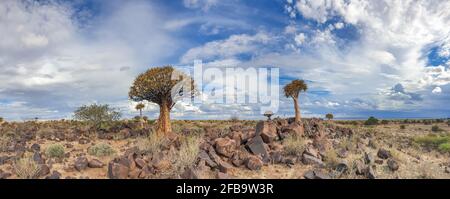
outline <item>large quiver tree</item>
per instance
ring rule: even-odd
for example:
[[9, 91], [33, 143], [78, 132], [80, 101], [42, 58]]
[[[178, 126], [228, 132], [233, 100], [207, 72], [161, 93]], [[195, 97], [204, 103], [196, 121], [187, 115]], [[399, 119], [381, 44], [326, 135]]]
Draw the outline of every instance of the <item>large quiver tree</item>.
[[131, 100], [139, 102], [144, 100], [155, 103], [159, 106], [160, 110], [158, 121], [158, 133], [162, 134], [166, 134], [172, 131], [170, 121], [170, 111], [179, 99], [188, 95], [192, 97], [194, 93], [194, 81], [186, 74], [176, 70], [171, 66], [165, 66], [163, 67], [158, 67], [152, 68], [141, 74], [136, 78], [128, 93]]

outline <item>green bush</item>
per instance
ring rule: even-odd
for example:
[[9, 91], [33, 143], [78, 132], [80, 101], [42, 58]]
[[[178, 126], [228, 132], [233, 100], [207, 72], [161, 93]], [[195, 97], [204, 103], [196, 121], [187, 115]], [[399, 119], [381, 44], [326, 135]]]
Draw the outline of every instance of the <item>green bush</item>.
[[385, 125], [389, 124], [389, 121], [387, 120], [383, 120], [382, 119], [381, 124]]
[[93, 146], [88, 149], [88, 153], [91, 155], [99, 157], [108, 156], [112, 155], [113, 154], [117, 152], [108, 144], [104, 143], [100, 143]]
[[106, 105], [97, 104], [93, 104], [88, 106], [86, 105], [79, 107], [74, 113], [74, 118], [78, 120], [89, 122], [92, 125], [97, 128], [100, 128], [102, 124], [106, 123], [110, 123], [110, 122], [119, 120], [121, 116], [121, 113], [116, 111], [114, 108], [109, 107], [109, 105], [105, 104]]
[[377, 118], [373, 117], [369, 117], [368, 120], [366, 120], [364, 124], [367, 125], [377, 125], [379, 120]]
[[62, 145], [58, 144], [52, 144], [54, 145], [50, 145], [46, 150], [46, 155], [51, 158], [63, 158], [65, 154], [64, 147]]
[[432, 126], [431, 130], [434, 132], [438, 132], [443, 130], [439, 127], [440, 126], [435, 125], [433, 126]]
[[4, 120], [4, 118], [2, 117], [0, 117], [0, 122], [1, 124]]
[[446, 143], [440, 144], [438, 147], [438, 149], [442, 152], [450, 152], [450, 142], [448, 142]]
[[400, 124], [400, 129], [406, 129], [406, 126], [402, 124], [401, 126]]
[[438, 147], [442, 144], [449, 143], [450, 141], [450, 136], [439, 136], [431, 134], [430, 135], [418, 137], [414, 139], [414, 141], [424, 146], [428, 147], [432, 147], [436, 148]]

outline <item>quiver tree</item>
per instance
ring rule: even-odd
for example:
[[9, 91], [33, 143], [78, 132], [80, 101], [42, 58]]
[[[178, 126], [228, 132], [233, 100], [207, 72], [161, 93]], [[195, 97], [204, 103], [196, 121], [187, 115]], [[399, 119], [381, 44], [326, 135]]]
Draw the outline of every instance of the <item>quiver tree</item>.
[[327, 113], [325, 117], [329, 120], [332, 120], [334, 117], [335, 116], [331, 113]]
[[194, 81], [186, 74], [176, 70], [171, 66], [165, 66], [161, 67], [152, 68], [141, 74], [136, 78], [130, 89], [129, 94], [130, 99], [138, 102], [146, 100], [150, 102], [155, 103], [159, 106], [160, 110], [158, 121], [158, 133], [166, 134], [171, 132], [170, 115], [171, 110], [178, 100], [179, 100], [183, 97], [190, 96], [190, 97], [194, 96]]
[[295, 114], [295, 122], [299, 122], [301, 121], [301, 117], [300, 110], [298, 102], [299, 94], [301, 92], [305, 92], [307, 89], [307, 84], [302, 80], [293, 80], [291, 83], [287, 84], [284, 88], [284, 93], [286, 97], [290, 97], [292, 98], [294, 102]]
[[138, 103], [135, 108], [137, 110], [139, 110], [140, 114], [140, 118], [142, 118], [142, 109], [146, 108], [144, 107], [146, 106], [142, 103]]

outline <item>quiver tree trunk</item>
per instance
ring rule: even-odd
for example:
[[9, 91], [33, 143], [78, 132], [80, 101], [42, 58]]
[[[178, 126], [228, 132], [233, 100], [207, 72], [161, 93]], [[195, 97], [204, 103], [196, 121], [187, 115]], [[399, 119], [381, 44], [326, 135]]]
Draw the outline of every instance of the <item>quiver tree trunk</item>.
[[295, 114], [295, 122], [300, 122], [301, 120], [300, 108], [298, 102], [298, 98], [293, 98], [294, 102]]
[[159, 105], [160, 109], [160, 113], [158, 121], [158, 133], [161, 135], [165, 135], [172, 131], [170, 121], [170, 107], [169, 103], [165, 102], [163, 102], [163, 103]]

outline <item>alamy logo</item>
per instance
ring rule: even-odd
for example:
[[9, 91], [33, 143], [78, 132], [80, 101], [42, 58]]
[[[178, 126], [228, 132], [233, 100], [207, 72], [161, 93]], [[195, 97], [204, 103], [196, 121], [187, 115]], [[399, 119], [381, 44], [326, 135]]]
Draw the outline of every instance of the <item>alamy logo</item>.
[[[194, 63], [193, 71], [187, 70], [180, 72], [175, 72], [172, 76], [173, 79], [180, 80], [180, 77], [189, 73], [191, 78], [183, 78], [172, 90], [172, 98], [181, 99], [183, 102], [197, 104], [225, 104], [230, 105], [234, 104], [239, 105], [257, 105], [260, 109], [261, 114], [268, 111], [272, 111], [274, 113], [278, 112], [279, 104], [279, 68], [258, 68], [248, 67], [244, 68], [236, 67], [204, 67], [201, 60], [195, 60]], [[195, 95], [186, 95], [188, 90]], [[190, 87], [193, 79], [195, 88]]]

